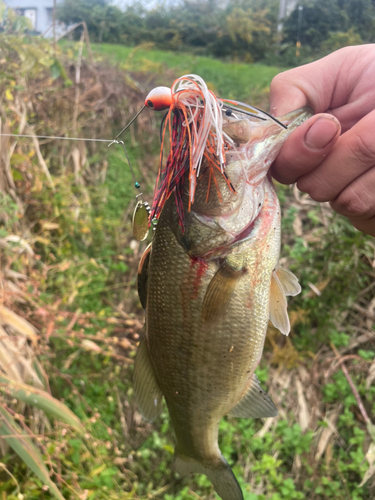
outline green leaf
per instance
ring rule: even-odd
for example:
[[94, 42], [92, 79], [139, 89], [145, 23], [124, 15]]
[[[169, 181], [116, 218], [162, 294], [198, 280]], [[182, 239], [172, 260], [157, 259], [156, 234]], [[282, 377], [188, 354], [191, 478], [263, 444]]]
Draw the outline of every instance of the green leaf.
[[54, 398], [49, 394], [47, 392], [29, 385], [18, 382], [3, 374], [0, 374], [0, 384], [5, 384], [5, 386], [0, 386], [0, 390], [4, 390], [13, 397], [42, 410], [46, 413], [66, 423], [80, 433], [84, 432], [84, 428], [79, 419], [66, 405]]
[[47, 470], [43, 462], [43, 459], [39, 452], [27, 435], [15, 422], [9, 413], [0, 405], [0, 435], [13, 449], [25, 463], [45, 485], [49, 487], [49, 491], [59, 500], [65, 500], [61, 493], [51, 479]]
[[54, 80], [60, 77], [61, 75], [61, 67], [59, 63], [55, 60], [53, 64], [52, 64], [50, 68], [51, 74], [52, 79]]
[[56, 58], [57, 59], [54, 59], [53, 63], [50, 67], [51, 75], [52, 79], [56, 79], [60, 77], [62, 77], [64, 81], [64, 83], [66, 83], [70, 81], [66, 72], [65, 68], [61, 62]]

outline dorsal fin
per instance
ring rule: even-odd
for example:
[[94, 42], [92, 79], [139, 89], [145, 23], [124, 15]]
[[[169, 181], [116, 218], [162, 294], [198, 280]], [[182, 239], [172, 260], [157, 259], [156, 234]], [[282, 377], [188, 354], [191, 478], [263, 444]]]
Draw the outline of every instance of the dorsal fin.
[[138, 267], [137, 285], [139, 298], [142, 305], [143, 309], [146, 309], [147, 297], [147, 290], [148, 270], [148, 266], [150, 257], [152, 242], [146, 248], [141, 257]]
[[146, 421], [151, 422], [159, 415], [162, 409], [162, 404], [163, 396], [155, 377], [153, 369], [150, 360], [145, 339], [141, 339], [135, 359], [134, 370], [134, 387], [136, 402], [142, 416]]

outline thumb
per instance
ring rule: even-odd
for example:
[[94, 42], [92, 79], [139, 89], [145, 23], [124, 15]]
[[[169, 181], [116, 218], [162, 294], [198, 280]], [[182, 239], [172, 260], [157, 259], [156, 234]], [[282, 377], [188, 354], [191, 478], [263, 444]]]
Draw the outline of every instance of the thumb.
[[273, 177], [278, 181], [285, 184], [290, 184], [296, 182], [300, 177], [309, 173], [322, 163], [333, 148], [340, 135], [340, 124], [336, 118], [328, 114], [319, 114], [312, 117], [301, 125], [289, 136], [272, 166], [271, 172]]
[[273, 116], [282, 116], [293, 110], [301, 108], [307, 105], [311, 105], [308, 100], [304, 90], [294, 83], [293, 70], [278, 74], [272, 81], [270, 88], [270, 111]]

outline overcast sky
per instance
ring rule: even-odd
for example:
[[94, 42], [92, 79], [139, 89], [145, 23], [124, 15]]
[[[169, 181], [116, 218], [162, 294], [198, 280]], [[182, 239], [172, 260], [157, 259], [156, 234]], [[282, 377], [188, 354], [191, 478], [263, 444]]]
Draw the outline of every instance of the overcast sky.
[[[133, 3], [133, 0], [112, 0], [111, 3], [120, 7], [126, 6], [127, 5]], [[156, 5], [158, 3], [160, 3], [160, 0], [141, 0], [142, 4], [148, 7], [152, 7]], [[169, 3], [177, 3], [177, 1], [175, 0], [174, 2], [170, 0], [169, 1]]]

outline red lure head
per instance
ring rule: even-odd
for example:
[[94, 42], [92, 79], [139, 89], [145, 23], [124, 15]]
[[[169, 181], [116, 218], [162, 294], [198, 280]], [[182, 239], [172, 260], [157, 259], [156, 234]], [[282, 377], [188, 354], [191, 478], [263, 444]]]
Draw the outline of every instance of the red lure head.
[[145, 100], [145, 106], [151, 109], [156, 111], [168, 109], [172, 104], [173, 101], [171, 88], [160, 86], [162, 87], [157, 87], [152, 90], [147, 96]]

